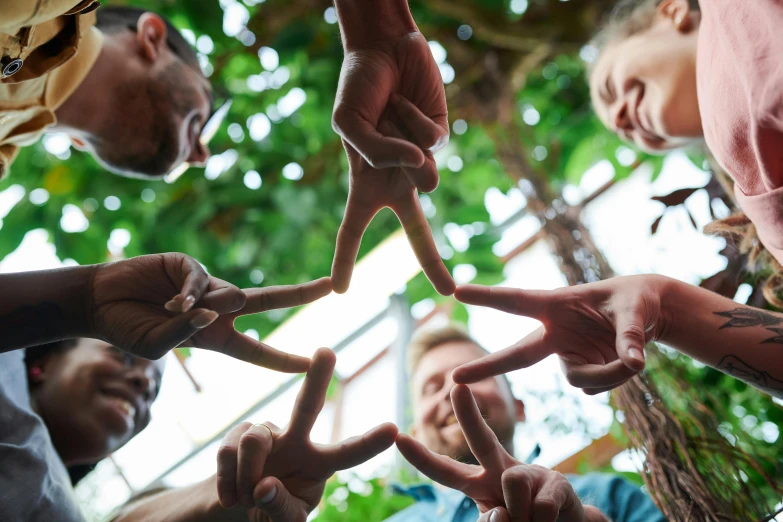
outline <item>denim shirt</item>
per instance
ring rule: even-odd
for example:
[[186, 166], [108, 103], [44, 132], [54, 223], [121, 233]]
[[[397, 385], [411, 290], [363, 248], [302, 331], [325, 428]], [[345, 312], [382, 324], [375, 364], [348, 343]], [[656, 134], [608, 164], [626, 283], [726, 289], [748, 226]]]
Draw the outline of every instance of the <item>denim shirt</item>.
[[[566, 476], [583, 503], [597, 507], [611, 522], [666, 522], [664, 517], [651, 500], [639, 487], [617, 476], [596, 473], [583, 476]], [[428, 485], [419, 485], [408, 488], [395, 487], [395, 491], [412, 497], [418, 501], [408, 508], [387, 519], [386, 522], [476, 522], [480, 514], [474, 501], [458, 491], [438, 488]]]

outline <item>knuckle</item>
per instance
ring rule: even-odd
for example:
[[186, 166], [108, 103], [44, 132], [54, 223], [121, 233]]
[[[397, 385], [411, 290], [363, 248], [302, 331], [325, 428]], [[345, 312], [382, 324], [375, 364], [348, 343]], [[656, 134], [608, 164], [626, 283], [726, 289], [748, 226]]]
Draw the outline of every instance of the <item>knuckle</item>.
[[270, 441], [268, 439], [268, 430], [262, 428], [266, 433], [259, 431], [261, 430], [251, 429], [244, 433], [240, 438], [240, 447], [248, 449], [263, 449], [269, 446]]
[[553, 498], [536, 498], [533, 502], [533, 510], [536, 517], [542, 517], [542, 520], [553, 521], [556, 519], [559, 513], [559, 507]]
[[237, 458], [238, 450], [238, 446], [224, 442], [219, 448], [217, 452], [218, 470], [218, 474], [219, 476], [222, 468], [221, 463], [224, 465], [229, 462], [233, 461]]

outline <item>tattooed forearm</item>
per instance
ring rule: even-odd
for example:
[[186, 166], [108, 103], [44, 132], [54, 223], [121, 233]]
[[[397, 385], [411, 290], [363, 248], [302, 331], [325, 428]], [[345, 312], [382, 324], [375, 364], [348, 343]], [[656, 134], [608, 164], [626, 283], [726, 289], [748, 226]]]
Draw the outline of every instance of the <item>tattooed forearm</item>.
[[60, 308], [54, 302], [43, 302], [38, 304], [20, 307], [0, 317], [0, 352], [16, 348], [21, 348], [60, 339], [64, 330], [65, 318]]
[[776, 397], [783, 399], [783, 381], [777, 379], [773, 377], [766, 371], [753, 368], [744, 361], [735, 356], [731, 355], [723, 357], [717, 365], [717, 369], [765, 391]]
[[730, 319], [725, 324], [721, 325], [720, 329], [729, 328], [737, 328], [757, 326], [768, 327], [775, 326], [783, 324], [783, 318], [762, 310], [750, 308], [737, 308], [733, 310], [722, 312], [714, 312], [715, 315], [721, 316]]
[[721, 316], [730, 319], [718, 329], [735, 328], [742, 328], [759, 326], [775, 334], [773, 337], [761, 341], [761, 344], [783, 344], [783, 328], [775, 328], [774, 326], [783, 325], [783, 318], [768, 312], [762, 310], [749, 308], [737, 308], [733, 310], [722, 312], [714, 312], [715, 315]]

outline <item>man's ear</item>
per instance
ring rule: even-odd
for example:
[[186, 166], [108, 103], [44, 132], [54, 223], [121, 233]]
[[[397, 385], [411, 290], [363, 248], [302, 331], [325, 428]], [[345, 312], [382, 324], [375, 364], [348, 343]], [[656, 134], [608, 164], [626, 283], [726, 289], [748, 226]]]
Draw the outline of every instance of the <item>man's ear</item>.
[[151, 62], [156, 61], [164, 51], [166, 47], [167, 28], [165, 23], [162, 18], [155, 14], [150, 12], [146, 12], [139, 18], [137, 26], [137, 36], [139, 47], [143, 57]]
[[674, 26], [679, 32], [686, 33], [690, 31], [696, 26], [693, 12], [691, 10], [688, 0], [665, 0], [659, 4], [658, 9], [659, 14], [672, 22]]
[[518, 399], [514, 399], [514, 406], [516, 421], [521, 423], [526, 421], [525, 407], [524, 402]]

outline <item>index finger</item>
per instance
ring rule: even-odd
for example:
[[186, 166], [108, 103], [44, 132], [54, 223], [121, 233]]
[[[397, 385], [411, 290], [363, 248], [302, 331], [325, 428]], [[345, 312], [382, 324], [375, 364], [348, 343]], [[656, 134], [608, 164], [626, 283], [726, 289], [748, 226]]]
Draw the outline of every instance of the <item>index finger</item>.
[[327, 277], [303, 284], [262, 288], [243, 289], [247, 298], [245, 306], [236, 314], [240, 316], [264, 312], [273, 309], [288, 308], [310, 303], [327, 295], [332, 291], [331, 279]]
[[310, 365], [309, 359], [277, 350], [268, 345], [253, 339], [233, 329], [222, 345], [218, 348], [203, 346], [205, 348], [220, 352], [239, 360], [284, 373], [300, 373], [306, 371]]
[[438, 251], [433, 238], [431, 229], [422, 210], [416, 193], [412, 191], [410, 197], [398, 202], [392, 209], [398, 217], [405, 231], [412, 248], [423, 271], [434, 287], [442, 295], [450, 295], [454, 293], [456, 286]]
[[457, 367], [453, 372], [452, 376], [455, 382], [461, 384], [467, 384], [477, 382], [493, 376], [504, 374], [515, 370], [531, 366], [539, 362], [555, 352], [557, 348], [549, 342], [546, 336], [546, 330], [544, 326], [540, 327], [512, 346]]
[[469, 387], [465, 385], [455, 385], [451, 391], [451, 399], [457, 421], [462, 429], [471, 452], [478, 462], [487, 470], [493, 472], [497, 471], [502, 472], [504, 465], [505, 450], [500, 445], [496, 436], [486, 423], [477, 405]]
[[465, 489], [471, 476], [475, 474], [478, 467], [458, 462], [450, 458], [436, 454], [429, 450], [420, 443], [405, 434], [398, 434], [396, 441], [397, 447], [406, 460], [423, 474], [442, 485], [461, 491]]
[[297, 397], [287, 432], [303, 439], [307, 439], [324, 405], [326, 394], [336, 362], [336, 355], [329, 349], [323, 348], [316, 351], [302, 387]]
[[345, 213], [337, 235], [335, 254], [332, 266], [332, 279], [336, 293], [344, 293], [348, 290], [353, 270], [364, 233], [378, 210], [358, 200], [355, 192], [352, 189], [349, 193]]
[[540, 319], [547, 313], [549, 307], [557, 297], [556, 291], [550, 290], [526, 290], [513, 288], [491, 287], [479, 285], [462, 285], [455, 290], [455, 298], [462, 303], [493, 308], [507, 313]]

